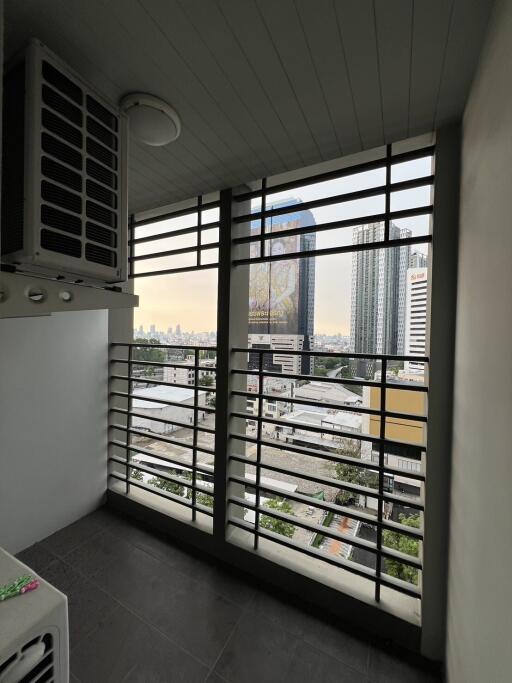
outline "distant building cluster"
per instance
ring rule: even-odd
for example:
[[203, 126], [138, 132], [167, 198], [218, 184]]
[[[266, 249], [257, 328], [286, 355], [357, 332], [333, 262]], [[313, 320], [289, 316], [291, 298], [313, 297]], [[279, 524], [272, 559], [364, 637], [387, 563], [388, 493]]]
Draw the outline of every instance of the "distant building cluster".
[[193, 345], [216, 346], [216, 331], [211, 331], [197, 332], [193, 330], [189, 332], [182, 330], [181, 325], [178, 323], [175, 328], [169, 327], [165, 330], [157, 329], [156, 324], [151, 324], [146, 330], [142, 324], [133, 330], [135, 339], [143, 339], [147, 340], [154, 339], [163, 344], [174, 344], [178, 345], [188, 343]]

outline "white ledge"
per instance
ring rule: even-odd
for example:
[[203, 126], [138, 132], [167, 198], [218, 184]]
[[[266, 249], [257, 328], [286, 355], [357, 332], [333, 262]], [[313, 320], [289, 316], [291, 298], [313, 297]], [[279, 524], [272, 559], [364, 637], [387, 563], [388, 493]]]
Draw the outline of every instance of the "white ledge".
[[0, 318], [27, 317], [49, 315], [66, 311], [129, 308], [138, 307], [138, 296], [127, 293], [85, 284], [70, 283], [63, 280], [56, 280], [19, 273], [0, 272]]

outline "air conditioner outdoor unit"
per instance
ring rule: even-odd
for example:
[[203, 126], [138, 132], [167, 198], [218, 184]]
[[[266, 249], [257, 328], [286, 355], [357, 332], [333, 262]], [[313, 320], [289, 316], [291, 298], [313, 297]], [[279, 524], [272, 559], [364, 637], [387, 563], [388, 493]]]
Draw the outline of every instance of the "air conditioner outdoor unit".
[[[40, 586], [35, 590], [19, 596], [10, 598], [0, 603], [0, 683], [69, 683], [69, 657], [67, 597], [40, 578]], [[29, 568], [0, 548], [0, 586], [8, 583], [22, 575], [34, 574]]]
[[112, 283], [127, 280], [127, 118], [41, 43], [34, 39], [21, 57], [8, 66], [4, 79], [1, 257], [3, 262], [13, 264], [22, 271], [96, 283]]

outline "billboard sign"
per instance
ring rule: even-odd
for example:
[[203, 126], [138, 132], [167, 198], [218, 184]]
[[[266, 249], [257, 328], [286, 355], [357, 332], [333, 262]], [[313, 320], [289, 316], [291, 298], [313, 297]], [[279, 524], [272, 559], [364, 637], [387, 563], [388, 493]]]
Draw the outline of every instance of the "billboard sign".
[[[299, 329], [299, 292], [300, 264], [299, 259], [287, 259], [285, 260], [254, 264], [250, 266], [249, 297], [249, 334], [297, 334]], [[296, 236], [277, 236], [280, 231], [300, 227], [301, 222], [295, 213], [293, 219], [266, 228], [276, 234], [276, 238], [267, 242], [270, 255], [278, 255], [300, 251], [300, 238]], [[257, 256], [258, 243], [251, 243], [251, 257]]]

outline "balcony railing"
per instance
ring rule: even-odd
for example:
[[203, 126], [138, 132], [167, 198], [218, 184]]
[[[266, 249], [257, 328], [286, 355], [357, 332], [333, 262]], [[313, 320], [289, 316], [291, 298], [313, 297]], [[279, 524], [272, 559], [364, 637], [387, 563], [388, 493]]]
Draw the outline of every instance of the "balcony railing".
[[[111, 345], [110, 404], [109, 477], [124, 483], [126, 494], [133, 487], [189, 509], [194, 521], [198, 512], [209, 517], [213, 517], [215, 433], [214, 420], [215, 410], [214, 403], [216, 366], [202, 363], [202, 354], [215, 353], [215, 347], [130, 343], [115, 343]], [[165, 378], [166, 369], [173, 369], [175, 382]], [[159, 355], [158, 361], [147, 357], [156, 351]]]
[[[174, 521], [209, 521], [205, 547], [241, 566], [252, 560], [245, 551], [258, 554], [255, 564], [270, 562], [315, 579], [341, 593], [381, 602], [382, 607], [420, 623], [419, 606], [423, 583], [427, 594], [428, 561], [423, 582], [423, 545], [425, 518], [436, 526], [425, 507], [428, 357], [262, 348], [248, 348], [251, 331], [251, 268], [276, 268], [287, 261], [298, 261], [308, 283], [312, 283], [323, 256], [352, 255], [352, 263], [366, 253], [405, 261], [413, 244], [426, 256], [433, 238], [434, 192], [434, 145], [389, 145], [354, 161], [344, 159], [323, 171], [317, 169], [261, 179], [247, 188], [227, 189], [213, 196], [195, 198], [167, 213], [135, 217], [131, 224], [130, 252], [131, 278], [158, 277], [210, 268], [217, 269], [217, 348], [181, 345], [113, 344], [111, 384], [110, 477], [116, 488], [149, 506], [158, 497], [169, 516], [163, 524], [187, 536], [197, 530]], [[317, 359], [350, 359], [350, 373], [338, 376], [315, 375], [313, 365]], [[215, 350], [215, 368], [203, 366], [202, 354]], [[182, 397], [166, 395], [172, 389], [190, 392], [187, 406]], [[205, 383], [201, 377], [207, 370], [219, 381]], [[414, 369], [415, 381], [406, 380], [407, 364]], [[373, 228], [368, 234], [349, 229], [365, 226]], [[300, 345], [290, 347], [311, 349], [312, 338]], [[425, 546], [436, 536], [427, 529]], [[303, 388], [315, 381], [317, 392]], [[160, 349], [163, 358], [148, 353]], [[288, 240], [277, 249], [277, 239]], [[406, 166], [416, 160], [419, 168]], [[186, 236], [188, 247], [178, 240]]]
[[[232, 375], [257, 378], [252, 391], [235, 389], [231, 395], [251, 402], [245, 408], [230, 412], [239, 429], [231, 432], [229, 480], [230, 484], [228, 524], [252, 534], [254, 549], [258, 549], [263, 539], [368, 579], [374, 583], [375, 599], [380, 600], [381, 585], [420, 599], [422, 562], [420, 546], [423, 536], [426, 429], [426, 411], [412, 412], [393, 409], [393, 403], [403, 404], [408, 392], [418, 400], [418, 391], [426, 397], [428, 388], [424, 381], [403, 381], [388, 372], [389, 368], [403, 362], [413, 362], [427, 366], [428, 358], [421, 356], [403, 356], [307, 351], [279, 351], [291, 357], [363, 359], [374, 363], [376, 379], [306, 375], [299, 372], [281, 374], [265, 368], [272, 366], [272, 350], [255, 348], [233, 348]], [[293, 388], [308, 382], [356, 388], [363, 393], [361, 405], [349, 405], [307, 397], [275, 395], [268, 386], [276, 377], [288, 379]], [[298, 415], [292, 422], [287, 414], [269, 418], [264, 411], [265, 402], [277, 400], [289, 406], [361, 416], [361, 429], [331, 428], [322, 423], [314, 425]], [[403, 552], [392, 546], [389, 534], [413, 540], [412, 553]], [[394, 476], [408, 479], [412, 492], [394, 492]], [[388, 433], [398, 423], [403, 437], [413, 432], [413, 440], [391, 438]], [[311, 484], [316, 485], [323, 496], [312, 496]], [[388, 569], [390, 563], [402, 570], [392, 575]], [[255, 354], [259, 360], [250, 367], [247, 359]], [[414, 521], [413, 526], [402, 522], [401, 514]], [[415, 468], [403, 469], [403, 462], [414, 462]], [[394, 454], [399, 451], [400, 461]]]

